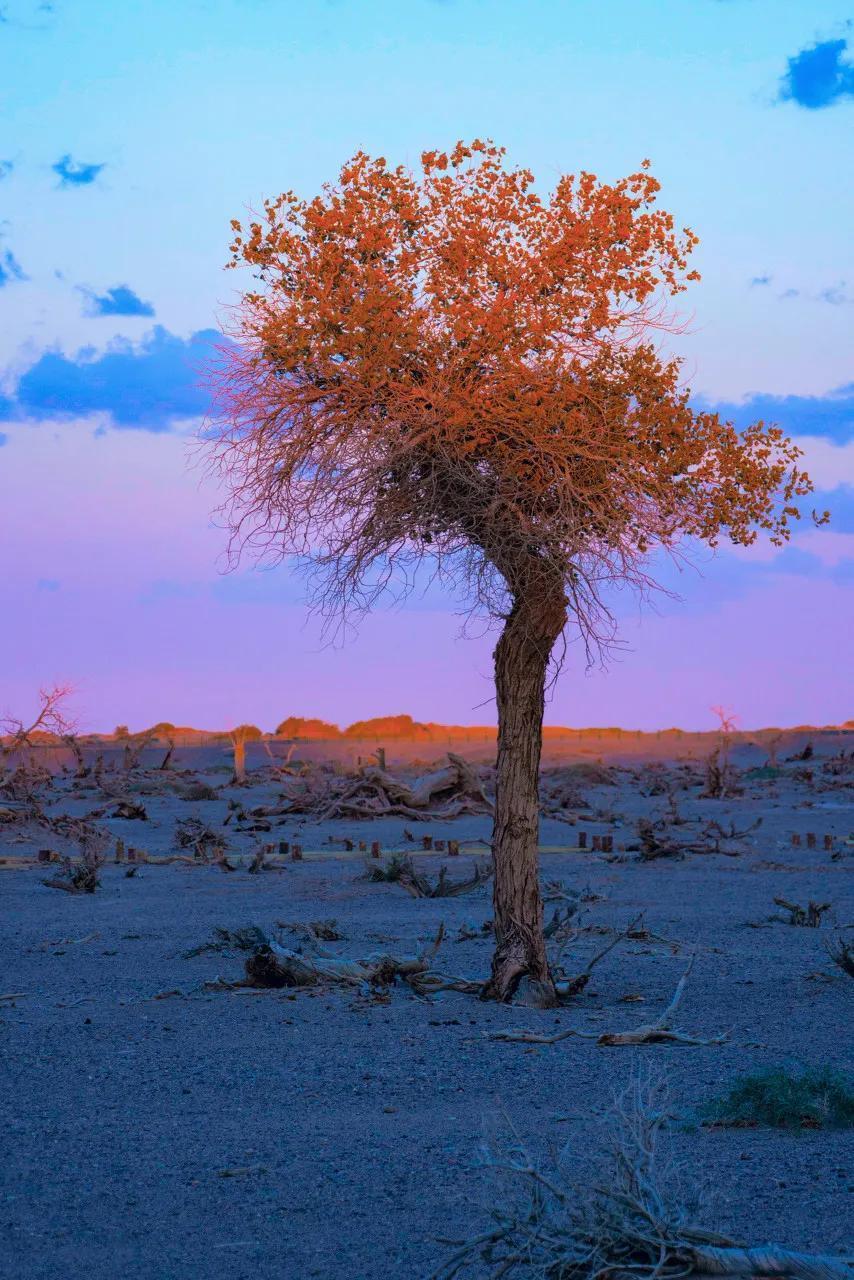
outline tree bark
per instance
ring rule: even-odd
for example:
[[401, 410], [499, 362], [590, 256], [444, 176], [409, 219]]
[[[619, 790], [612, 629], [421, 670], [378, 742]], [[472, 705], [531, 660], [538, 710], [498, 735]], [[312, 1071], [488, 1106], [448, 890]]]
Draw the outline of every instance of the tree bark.
[[518, 594], [494, 653], [498, 718], [498, 745], [493, 853], [495, 872], [493, 897], [496, 943], [491, 975], [481, 993], [482, 998], [510, 1001], [523, 978], [527, 979], [534, 1002], [546, 1008], [558, 1003], [548, 964], [543, 933], [543, 911], [538, 874], [539, 812], [538, 786], [546, 678], [551, 651], [566, 622], [566, 598], [561, 584], [549, 598], [527, 604], [524, 593]]

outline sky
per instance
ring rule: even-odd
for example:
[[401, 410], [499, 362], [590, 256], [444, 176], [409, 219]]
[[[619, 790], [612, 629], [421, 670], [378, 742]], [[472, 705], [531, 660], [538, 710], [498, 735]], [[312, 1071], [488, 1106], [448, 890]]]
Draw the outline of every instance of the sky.
[[564, 173], [586, 169], [612, 181], [650, 157], [665, 207], [702, 238], [695, 263], [704, 278], [684, 298], [686, 332], [673, 340], [696, 403], [721, 410], [741, 427], [758, 418], [778, 422], [800, 443], [831, 525], [797, 530], [790, 547], [693, 552], [690, 568], [660, 567], [666, 593], [643, 607], [628, 597], [618, 604], [623, 649], [605, 668], [589, 670], [573, 645], [546, 708], [548, 724], [707, 728], [722, 704], [745, 726], [840, 723], [854, 716], [850, 647], [854, 607], [854, 10], [833, 0], [121, 0], [0, 0], [0, 710], [26, 715], [43, 683], [69, 681], [81, 728], [143, 727], [159, 720], [217, 728], [247, 720], [270, 730], [287, 715], [318, 715], [337, 722], [400, 712], [439, 722], [493, 723], [492, 633], [465, 623], [452, 602], [434, 594], [376, 614], [333, 645], [306, 610], [303, 583], [288, 569], [227, 571], [215, 490], [191, 447], [208, 407], [199, 374], [247, 279], [226, 271], [231, 220], [287, 188], [310, 198], [358, 148], [415, 166], [421, 151], [477, 136], [494, 138], [547, 189]]

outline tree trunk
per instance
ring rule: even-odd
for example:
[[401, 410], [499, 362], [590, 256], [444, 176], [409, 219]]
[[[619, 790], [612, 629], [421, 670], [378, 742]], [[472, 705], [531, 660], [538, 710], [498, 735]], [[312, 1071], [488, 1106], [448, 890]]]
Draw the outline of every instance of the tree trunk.
[[483, 999], [511, 1000], [522, 978], [527, 979], [534, 1002], [546, 1008], [558, 1003], [549, 970], [543, 933], [543, 911], [538, 878], [539, 807], [538, 785], [546, 677], [551, 651], [566, 622], [566, 600], [561, 586], [550, 599], [530, 606], [518, 595], [494, 652], [498, 716], [498, 745], [493, 853], [495, 871], [493, 901], [497, 945], [490, 977], [481, 994]]

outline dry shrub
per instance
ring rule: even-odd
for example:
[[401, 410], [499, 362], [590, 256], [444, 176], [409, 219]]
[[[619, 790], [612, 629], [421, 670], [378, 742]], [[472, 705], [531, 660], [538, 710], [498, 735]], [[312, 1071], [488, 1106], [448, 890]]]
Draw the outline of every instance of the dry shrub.
[[701, 1274], [743, 1277], [791, 1277], [796, 1280], [850, 1280], [850, 1259], [805, 1255], [774, 1245], [748, 1246], [702, 1227], [702, 1198], [678, 1167], [666, 1158], [661, 1139], [671, 1114], [664, 1086], [638, 1073], [602, 1122], [603, 1140], [598, 1157], [586, 1144], [582, 1153], [565, 1148], [551, 1168], [540, 1167], [515, 1136], [487, 1151], [485, 1162], [497, 1180], [491, 1213], [493, 1224], [468, 1241], [443, 1241], [454, 1249], [430, 1280], [450, 1280], [460, 1274], [498, 1279], [512, 1274], [542, 1280], [674, 1280]]

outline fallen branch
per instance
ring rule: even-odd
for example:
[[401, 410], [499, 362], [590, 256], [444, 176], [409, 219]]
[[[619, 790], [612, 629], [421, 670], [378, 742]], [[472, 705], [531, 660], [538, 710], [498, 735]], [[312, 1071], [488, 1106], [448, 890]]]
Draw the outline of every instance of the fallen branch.
[[729, 1038], [726, 1034], [706, 1039], [672, 1029], [672, 1022], [683, 998], [687, 980], [695, 961], [693, 955], [685, 971], [680, 979], [671, 1002], [657, 1020], [628, 1031], [595, 1033], [583, 1032], [572, 1027], [551, 1036], [544, 1036], [534, 1032], [516, 1030], [487, 1033], [487, 1038], [498, 1041], [550, 1045], [572, 1037], [595, 1040], [600, 1046], [633, 1046], [663, 1043], [676, 1043], [695, 1046], [713, 1046], [722, 1044]]
[[398, 977], [408, 980], [427, 971], [444, 938], [444, 926], [440, 925], [437, 935], [432, 944], [418, 955], [398, 958], [385, 953], [378, 953], [361, 960], [350, 960], [336, 956], [303, 954], [281, 946], [273, 940], [267, 940], [247, 958], [245, 966], [245, 985], [255, 987], [306, 987], [326, 983], [360, 986], [364, 984], [388, 986]]

